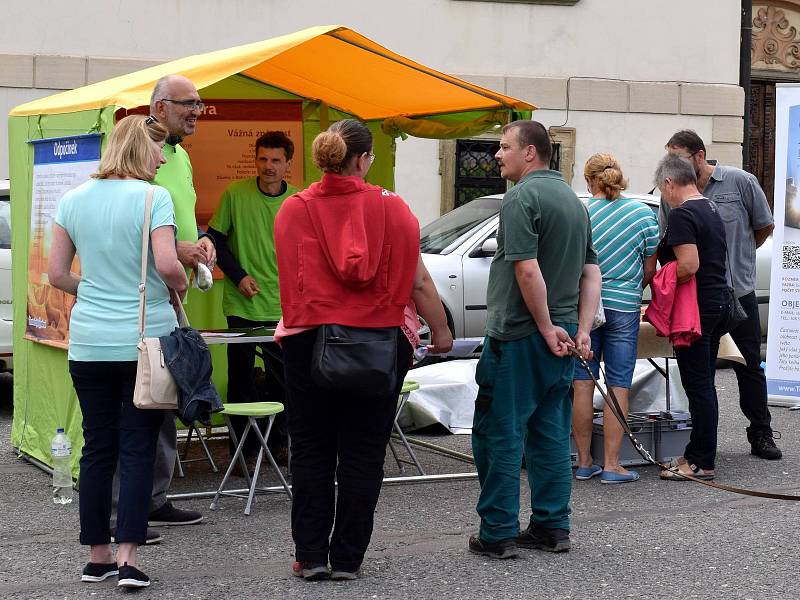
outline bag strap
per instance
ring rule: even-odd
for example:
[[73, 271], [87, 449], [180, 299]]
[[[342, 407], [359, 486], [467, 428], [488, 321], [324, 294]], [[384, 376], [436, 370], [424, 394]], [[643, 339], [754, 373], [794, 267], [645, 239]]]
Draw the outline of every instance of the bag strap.
[[139, 289], [139, 314], [138, 321], [139, 339], [142, 340], [144, 336], [146, 317], [146, 290], [147, 268], [150, 234], [150, 228], [152, 204], [155, 186], [150, 185], [147, 191], [144, 209], [144, 217], [142, 233], [141, 254], [141, 271]]
[[[150, 185], [148, 189], [145, 202], [145, 208], [143, 226], [141, 250], [141, 271], [139, 289], [140, 296], [138, 326], [140, 342], [144, 338], [146, 318], [146, 289], [147, 267], [150, 237], [150, 228], [153, 197], [155, 186]], [[182, 304], [180, 302], [177, 309], [178, 313], [178, 327], [188, 327], [189, 323]]]

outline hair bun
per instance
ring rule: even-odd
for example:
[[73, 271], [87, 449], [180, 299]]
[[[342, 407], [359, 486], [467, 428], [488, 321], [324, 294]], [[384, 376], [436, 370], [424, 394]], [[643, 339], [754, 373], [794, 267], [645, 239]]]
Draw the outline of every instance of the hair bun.
[[326, 131], [319, 134], [315, 139], [312, 145], [312, 156], [314, 164], [320, 169], [324, 171], [338, 172], [342, 169], [345, 158], [347, 154], [347, 146], [345, 141], [341, 134], [337, 131]]

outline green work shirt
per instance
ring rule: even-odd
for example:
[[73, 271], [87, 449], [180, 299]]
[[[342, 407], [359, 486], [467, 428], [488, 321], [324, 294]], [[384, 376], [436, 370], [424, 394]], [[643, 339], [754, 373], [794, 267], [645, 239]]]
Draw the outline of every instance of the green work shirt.
[[153, 181], [154, 184], [162, 186], [168, 190], [173, 202], [177, 230], [176, 237], [178, 241], [185, 241], [196, 242], [198, 238], [197, 225], [195, 213], [196, 195], [193, 183], [193, 172], [188, 153], [179, 145], [164, 144], [163, 151], [166, 163], [160, 166]]
[[555, 323], [578, 323], [579, 284], [584, 264], [597, 264], [597, 255], [592, 245], [591, 226], [587, 209], [557, 171], [539, 170], [527, 174], [507, 192], [501, 204], [500, 221], [497, 236], [497, 251], [490, 267], [487, 298], [487, 332], [491, 337], [504, 341], [510, 341], [526, 337], [537, 330], [536, 323], [526, 305], [516, 279], [514, 262], [537, 258], [547, 289], [547, 302], [551, 320]]
[[217, 209], [209, 223], [210, 227], [226, 235], [229, 248], [244, 271], [255, 279], [261, 290], [258, 294], [248, 299], [239, 292], [238, 287], [229, 277], [225, 276], [223, 291], [223, 311], [226, 316], [236, 316], [255, 321], [277, 321], [281, 316], [277, 263], [274, 240], [274, 221], [283, 201], [299, 190], [287, 184], [285, 192], [277, 197], [264, 194], [258, 186], [256, 177], [232, 182], [224, 191]]

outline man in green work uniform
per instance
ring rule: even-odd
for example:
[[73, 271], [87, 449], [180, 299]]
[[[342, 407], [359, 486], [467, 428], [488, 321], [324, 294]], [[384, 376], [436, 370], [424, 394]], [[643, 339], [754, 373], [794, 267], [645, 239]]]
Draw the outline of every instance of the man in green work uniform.
[[[487, 335], [475, 374], [479, 389], [476, 401], [472, 440], [474, 456], [481, 486], [477, 510], [481, 518], [480, 533], [469, 540], [470, 552], [497, 558], [516, 557], [518, 546], [557, 552], [568, 550], [571, 479], [570, 443], [571, 409], [570, 389], [573, 373], [572, 349], [587, 357], [591, 355], [590, 331], [600, 294], [601, 280], [587, 211], [558, 171], [549, 170], [552, 148], [547, 130], [537, 121], [516, 121], [504, 126], [497, 158], [503, 177], [517, 184], [503, 198], [497, 239], [498, 248], [490, 268], [487, 303]], [[523, 451], [526, 458], [532, 510], [529, 527], [519, 532], [519, 464]]]
[[[223, 294], [223, 310], [230, 328], [275, 327], [281, 315], [277, 265], [274, 242], [274, 220], [284, 200], [298, 190], [284, 180], [294, 154], [294, 143], [282, 131], [269, 131], [257, 139], [255, 146], [256, 177], [235, 181], [225, 189], [216, 212], [209, 223], [209, 232], [214, 238], [219, 252], [219, 264], [225, 275]], [[227, 348], [228, 362], [228, 402], [259, 402], [254, 377], [255, 344], [229, 344]], [[270, 401], [284, 402], [284, 394], [280, 379], [283, 367], [279, 357], [272, 355], [280, 350], [272, 346], [264, 353], [266, 389]], [[285, 452], [286, 438], [284, 419], [277, 418], [269, 442], [278, 457]], [[256, 455], [260, 446], [256, 436], [248, 436], [244, 450], [246, 458]], [[244, 429], [246, 419], [241, 418], [231, 421], [239, 439]]]

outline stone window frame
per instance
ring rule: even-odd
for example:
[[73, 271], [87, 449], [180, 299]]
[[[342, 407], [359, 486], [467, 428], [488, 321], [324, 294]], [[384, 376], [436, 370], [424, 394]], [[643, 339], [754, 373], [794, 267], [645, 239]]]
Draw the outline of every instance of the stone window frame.
[[[440, 216], [454, 209], [455, 200], [456, 139], [449, 139], [439, 141], [439, 155], [440, 167], [439, 172], [441, 180], [440, 211]], [[568, 185], [572, 184], [574, 174], [576, 139], [576, 127], [567, 127], [552, 126], [547, 129], [553, 141], [561, 145], [561, 154], [560, 171], [563, 175]], [[499, 130], [463, 139], [467, 139], [500, 141], [501, 134]]]

